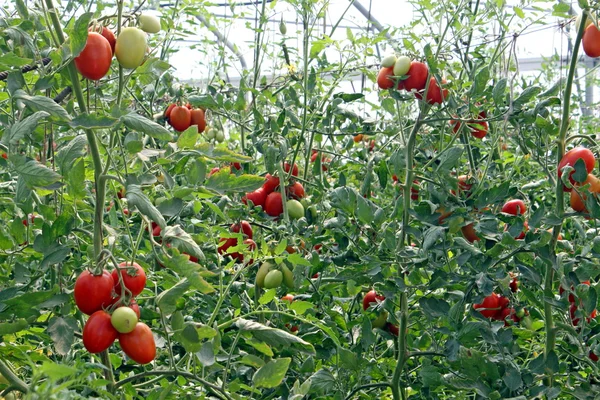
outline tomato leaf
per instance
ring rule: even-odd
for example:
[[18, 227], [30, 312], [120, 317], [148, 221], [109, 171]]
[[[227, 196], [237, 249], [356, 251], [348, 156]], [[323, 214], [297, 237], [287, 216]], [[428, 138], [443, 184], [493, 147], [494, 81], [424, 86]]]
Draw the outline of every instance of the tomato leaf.
[[227, 191], [234, 192], [240, 192], [244, 193], [252, 191], [262, 186], [264, 182], [264, 178], [259, 176], [246, 174], [238, 175], [232, 174], [229, 169], [223, 168], [209, 177], [204, 184], [206, 188], [222, 193]]
[[325, 393], [329, 392], [334, 389], [336, 380], [332, 373], [328, 369], [322, 368], [313, 374], [309, 379], [311, 383], [311, 392], [315, 392], [320, 393], [324, 392]]
[[444, 300], [431, 297], [423, 297], [419, 299], [419, 304], [424, 312], [433, 318], [436, 318], [444, 316], [449, 314], [450, 309], [450, 305]]
[[71, 316], [62, 317], [52, 317], [48, 324], [47, 332], [54, 342], [55, 349], [57, 353], [64, 356], [70, 351], [74, 341], [74, 332], [79, 331], [77, 320]]
[[220, 105], [215, 101], [213, 97], [207, 94], [208, 95], [193, 95], [188, 97], [188, 100], [192, 106], [205, 109], [216, 108]]
[[102, 129], [109, 128], [116, 125], [119, 120], [104, 114], [96, 113], [89, 114], [85, 113], [82, 113], [73, 118], [69, 125], [74, 128], [95, 129]]
[[33, 132], [38, 125], [39, 121], [49, 116], [49, 113], [42, 111], [38, 111], [24, 119], [13, 124], [10, 128], [6, 130], [2, 138], [2, 143], [7, 144], [17, 144], [21, 140], [27, 135], [31, 136]]
[[13, 99], [23, 101], [26, 105], [29, 108], [33, 111], [44, 111], [60, 120], [70, 121], [71, 117], [64, 108], [59, 105], [50, 98], [43, 96], [32, 96], [28, 95], [25, 91], [18, 89], [14, 94]]
[[148, 217], [159, 225], [163, 230], [166, 226], [166, 222], [163, 216], [151, 202], [148, 198], [141, 190], [141, 186], [136, 184], [128, 184], [126, 187], [126, 196], [128, 203], [130, 207], [136, 207], [143, 214]]
[[61, 175], [38, 162], [13, 153], [8, 159], [13, 163], [15, 170], [23, 180], [27, 187], [32, 188], [48, 188], [57, 182], [61, 179]]
[[4, 336], [5, 335], [10, 335], [15, 334], [28, 328], [30, 326], [25, 319], [19, 319], [12, 322], [0, 323], [0, 335]]
[[88, 34], [88, 27], [92, 17], [94, 13], [88, 12], [82, 14], [76, 21], [72, 30], [69, 35], [70, 41], [70, 48], [72, 56], [76, 57], [82, 52], [86, 45]]
[[177, 307], [177, 300], [182, 297], [191, 286], [190, 282], [186, 279], [179, 282], [168, 290], [164, 291], [157, 296], [157, 304], [158, 306], [164, 314], [170, 314], [176, 311]]
[[271, 346], [275, 346], [292, 348], [296, 348], [300, 351], [311, 354], [315, 354], [314, 346], [300, 338], [285, 331], [278, 329], [269, 327], [254, 321], [243, 319], [239, 319], [235, 324], [242, 332], [251, 332], [256, 339], [266, 343]]
[[198, 136], [198, 125], [191, 125], [190, 127], [180, 134], [177, 140], [177, 147], [181, 149], [186, 149], [193, 148], [197, 142]]
[[259, 369], [254, 375], [252, 379], [255, 387], [274, 388], [280, 385], [283, 380], [291, 362], [291, 358], [281, 358], [279, 359], [275, 359], [270, 361]]
[[498, 106], [504, 105], [505, 101], [505, 93], [507, 85], [507, 78], [503, 78], [499, 80], [498, 80], [496, 84], [494, 86], [492, 90], [492, 96], [495, 103]]
[[172, 139], [172, 134], [166, 128], [147, 118], [138, 114], [134, 113], [131, 113], [121, 116], [120, 120], [130, 129], [142, 132], [157, 139], [162, 140], [168, 141]]
[[57, 166], [63, 175], [67, 175], [74, 165], [76, 160], [85, 156], [86, 154], [87, 139], [85, 135], [80, 135], [73, 138], [64, 146], [59, 150], [55, 157]]
[[437, 168], [437, 172], [447, 172], [458, 164], [458, 161], [462, 155], [463, 151], [462, 147], [453, 147], [444, 152], [440, 157], [440, 162]]
[[227, 162], [236, 162], [245, 163], [253, 161], [253, 158], [251, 157], [236, 153], [230, 150], [224, 146], [215, 146], [209, 143], [202, 143], [195, 147], [195, 151], [201, 155], [218, 161]]

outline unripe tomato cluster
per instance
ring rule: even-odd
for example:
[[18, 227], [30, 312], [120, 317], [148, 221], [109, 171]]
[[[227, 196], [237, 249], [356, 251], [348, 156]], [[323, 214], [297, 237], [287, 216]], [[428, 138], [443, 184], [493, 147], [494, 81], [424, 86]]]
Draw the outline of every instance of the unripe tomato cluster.
[[267, 289], [275, 289], [284, 285], [288, 288], [294, 288], [294, 279], [292, 270], [284, 263], [277, 265], [267, 261], [261, 265], [256, 274], [255, 283], [257, 287]]
[[[248, 193], [242, 198], [242, 202], [247, 205], [249, 200], [256, 206], [261, 206], [268, 215], [274, 217], [279, 217], [283, 212], [283, 200], [280, 188], [280, 178], [267, 173], [263, 186], [256, 190]], [[293, 181], [285, 188], [286, 198], [286, 207], [290, 218], [294, 219], [298, 219], [303, 217], [305, 213], [304, 206], [299, 200], [304, 198], [306, 194], [303, 185], [297, 181]], [[298, 167], [295, 163], [293, 167], [286, 161], [282, 167], [287, 174], [291, 171], [292, 177], [298, 177]]]
[[171, 104], [167, 107], [164, 113], [164, 116], [169, 124], [178, 132], [183, 132], [191, 126], [197, 125], [198, 133], [204, 132], [206, 128], [205, 110], [199, 108], [195, 109], [188, 103], [184, 107], [183, 105]]
[[121, 347], [125, 354], [134, 361], [141, 364], [145, 364], [154, 360], [156, 353], [156, 348], [153, 334], [147, 325], [139, 321], [141, 311], [134, 298], [144, 290], [146, 282], [146, 273], [138, 263], [124, 262], [111, 273], [104, 269], [99, 275], [95, 275], [87, 270], [83, 271], [78, 277], [75, 284], [74, 295], [75, 302], [80, 311], [90, 316], [85, 324], [83, 331], [83, 344], [90, 353], [99, 353], [106, 350], [118, 339]]
[[128, 69], [135, 69], [144, 63], [148, 53], [147, 37], [146, 33], [158, 33], [160, 29], [160, 21], [157, 17], [148, 15], [141, 15], [139, 19], [140, 29], [136, 27], [123, 27], [117, 38], [109, 28], [94, 23], [90, 26], [86, 43], [83, 49], [74, 60], [75, 65], [79, 73], [87, 79], [98, 81], [108, 73], [114, 55], [122, 67]]

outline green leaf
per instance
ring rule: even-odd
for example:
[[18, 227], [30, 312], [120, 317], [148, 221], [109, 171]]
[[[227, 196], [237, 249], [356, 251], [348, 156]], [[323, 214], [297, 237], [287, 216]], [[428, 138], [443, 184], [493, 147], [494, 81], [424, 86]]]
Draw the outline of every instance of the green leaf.
[[53, 317], [49, 320], [47, 331], [54, 342], [56, 352], [60, 355], [66, 355], [70, 351], [74, 341], [74, 332], [79, 330], [76, 319], [71, 316], [64, 317]]
[[7, 144], [17, 144], [21, 140], [27, 136], [25, 135], [31, 135], [38, 125], [39, 121], [50, 115], [44, 111], [38, 111], [24, 119], [15, 123], [10, 128], [6, 130], [2, 138], [2, 143]]
[[443, 153], [440, 157], [440, 162], [437, 168], [437, 171], [442, 172], [447, 172], [458, 164], [458, 162], [463, 153], [463, 149], [459, 147], [452, 147], [447, 151]]
[[419, 304], [424, 312], [430, 316], [436, 318], [448, 315], [450, 310], [450, 306], [445, 300], [429, 297], [421, 297], [419, 300]]
[[333, 95], [333, 99], [339, 98], [343, 100], [346, 103], [352, 102], [360, 99], [364, 98], [364, 94], [360, 93], [337, 93]]
[[228, 162], [230, 163], [234, 162], [247, 163], [253, 161], [252, 157], [250, 157], [240, 154], [234, 152], [230, 150], [225, 146], [221, 145], [219, 146], [215, 146], [209, 143], [201, 143], [195, 147], [195, 151], [201, 155], [214, 160], [224, 162]]
[[239, 192], [244, 193], [252, 191], [261, 187], [264, 183], [265, 179], [259, 176], [246, 174], [238, 175], [232, 174], [229, 169], [223, 168], [210, 176], [207, 180], [204, 185], [207, 188], [221, 193], [228, 192]]
[[336, 380], [332, 373], [326, 369], [322, 368], [315, 373], [308, 379], [311, 381], [311, 392], [321, 393], [322, 392], [327, 393], [334, 389]]
[[168, 141], [172, 139], [172, 134], [166, 128], [147, 118], [138, 114], [134, 113], [130, 113], [125, 115], [120, 118], [125, 125], [127, 127], [132, 130], [141, 132], [151, 136], [157, 139], [162, 140]]
[[19, 319], [12, 322], [0, 323], [0, 336], [11, 335], [27, 329], [29, 325], [25, 319]]
[[85, 156], [86, 154], [87, 139], [85, 135], [79, 135], [70, 140], [64, 147], [63, 145], [56, 155], [56, 163], [60, 171], [66, 176], [74, 165], [76, 160]]
[[30, 189], [39, 188], [47, 188], [58, 181], [62, 178], [59, 174], [38, 162], [13, 153], [8, 159], [14, 164], [14, 169], [19, 175], [19, 176]]
[[495, 84], [492, 90], [492, 96], [494, 101], [497, 106], [500, 106], [504, 104], [505, 98], [505, 92], [507, 85], [507, 78], [502, 78]]
[[513, 102], [513, 107], [518, 110], [524, 105], [530, 101], [538, 95], [542, 91], [541, 87], [535, 86], [530, 86], [523, 91], [520, 96], [516, 98]]
[[289, 348], [296, 348], [301, 351], [311, 354], [315, 354], [314, 347], [309, 343], [298, 337], [280, 329], [271, 328], [257, 322], [244, 319], [240, 319], [236, 321], [236, 326], [242, 331], [247, 332], [251, 332], [255, 338], [266, 343], [271, 346], [277, 346]]
[[186, 279], [179, 282], [174, 286], [167, 290], [159, 294], [157, 298], [157, 304], [158, 306], [164, 314], [170, 314], [176, 311], [177, 307], [177, 300], [183, 296], [191, 286], [190, 282]]
[[90, 114], [82, 113], [73, 118], [69, 125], [73, 128], [94, 129], [104, 129], [112, 127], [116, 125], [120, 121], [117, 119], [112, 117], [105, 114], [98, 113], [94, 113]]
[[71, 118], [67, 111], [55, 102], [50, 98], [42, 96], [31, 96], [22, 90], [17, 90], [13, 96], [15, 100], [22, 100], [26, 105], [29, 108], [33, 111], [44, 111], [60, 120], [70, 121]]
[[180, 134], [177, 143], [178, 148], [182, 149], [186, 149], [193, 148], [197, 142], [198, 136], [198, 129], [197, 125], [193, 125]]
[[520, 7], [514, 6], [513, 9], [515, 13], [519, 18], [524, 19], [525, 17], [525, 15], [523, 11]]
[[77, 57], [85, 47], [87, 41], [88, 31], [88, 27], [94, 13], [88, 12], [81, 15], [75, 22], [73, 30], [69, 36], [70, 40], [70, 45], [71, 53], [73, 57]]
[[143, 214], [159, 225], [164, 230], [166, 226], [166, 221], [149, 199], [141, 190], [141, 186], [136, 184], [128, 184], [126, 187], [126, 197], [130, 207], [135, 207]]
[[49, 266], [63, 262], [67, 257], [70, 254], [71, 250], [69, 247], [56, 243], [45, 249], [44, 253], [45, 257], [40, 264], [40, 268], [44, 269]]
[[34, 60], [27, 58], [23, 58], [16, 55], [12, 52], [8, 52], [0, 56], [0, 65], [4, 69], [10, 69], [16, 67], [22, 67], [26, 65], [31, 64]]
[[301, 315], [303, 314], [310, 309], [311, 309], [315, 308], [313, 304], [307, 301], [295, 300], [289, 306], [290, 310], [294, 311], [296, 314]]
[[291, 358], [281, 358], [279, 359], [275, 359], [270, 361], [258, 370], [253, 377], [253, 382], [256, 387], [270, 388], [274, 388], [280, 385], [283, 380], [291, 362]]
[[189, 103], [193, 106], [199, 108], [209, 109], [218, 107], [218, 104], [211, 95], [193, 95], [188, 97]]
[[66, 378], [71, 376], [75, 376], [81, 373], [80, 369], [75, 367], [68, 366], [64, 364], [59, 364], [48, 361], [45, 361], [42, 365], [38, 367], [39, 372], [47, 376], [55, 382]]
[[190, 286], [204, 294], [213, 293], [215, 290], [213, 286], [203, 278], [207, 276], [214, 276], [213, 272], [209, 271], [204, 267], [197, 263], [189, 261], [188, 256], [180, 254], [182, 255], [174, 255], [170, 258], [164, 257], [159, 258], [161, 262], [166, 267], [173, 270], [179, 275], [188, 279]]

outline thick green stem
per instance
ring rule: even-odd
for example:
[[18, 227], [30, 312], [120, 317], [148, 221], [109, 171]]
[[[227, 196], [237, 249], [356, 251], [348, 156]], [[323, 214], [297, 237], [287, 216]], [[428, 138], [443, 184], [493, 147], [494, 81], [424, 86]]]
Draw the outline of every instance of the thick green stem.
[[4, 376], [9, 383], [11, 387], [13, 387], [17, 390], [23, 393], [28, 393], [29, 389], [28, 385], [17, 376], [12, 370], [4, 361], [0, 360], [0, 376]]
[[404, 389], [400, 389], [399, 383], [401, 374], [405, 363], [408, 357], [406, 335], [407, 337], [408, 315], [408, 301], [406, 292], [402, 292], [400, 296], [400, 320], [398, 340], [399, 354], [397, 363], [394, 372], [392, 380], [392, 385], [391, 387], [394, 400], [404, 399], [405, 397]]
[[[558, 149], [557, 156], [557, 165], [563, 157], [565, 153], [567, 135], [569, 126], [570, 115], [570, 106], [573, 80], [578, 61], [578, 54], [587, 18], [586, 12], [583, 12], [573, 49], [572, 57], [571, 57], [563, 99], [563, 104], [562, 117], [557, 144]], [[544, 309], [546, 340], [544, 355], [544, 359], [547, 359], [548, 355], [555, 350], [557, 332], [552, 313], [552, 306], [548, 301], [544, 301]], [[544, 297], [550, 299], [554, 297], [553, 287], [554, 275], [554, 263], [547, 265], [544, 284]], [[563, 184], [561, 180], [557, 178], [556, 187], [556, 214], [561, 218], [564, 214], [564, 197]], [[553, 232], [553, 236], [550, 246], [555, 258], [556, 243], [562, 227], [562, 223], [554, 227]], [[553, 380], [551, 373], [546, 379], [546, 385], [552, 386]]]

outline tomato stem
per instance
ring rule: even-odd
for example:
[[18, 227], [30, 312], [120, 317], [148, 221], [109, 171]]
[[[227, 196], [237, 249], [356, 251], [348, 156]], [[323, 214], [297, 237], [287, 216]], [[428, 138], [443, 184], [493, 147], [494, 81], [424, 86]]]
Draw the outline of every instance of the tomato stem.
[[28, 385], [17, 376], [12, 370], [4, 361], [0, 359], [0, 376], [4, 376], [8, 381], [11, 387], [23, 393], [28, 393], [29, 389]]

